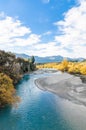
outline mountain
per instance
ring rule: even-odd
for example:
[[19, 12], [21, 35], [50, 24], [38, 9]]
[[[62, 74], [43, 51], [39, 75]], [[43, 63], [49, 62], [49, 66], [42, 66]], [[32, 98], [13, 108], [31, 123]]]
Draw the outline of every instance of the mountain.
[[[35, 62], [37, 63], [41, 63], [54, 62], [60, 62], [65, 58], [69, 61], [75, 61], [79, 62], [80, 61], [84, 61], [86, 59], [82, 58], [75, 58], [63, 57], [59, 55], [57, 56], [50, 56], [42, 57], [34, 56], [35, 58]], [[30, 56], [26, 54], [21, 54], [15, 53], [16, 57], [19, 57], [27, 59], [29, 58], [29, 60], [31, 56]]]
[[[35, 58], [35, 62], [37, 63], [41, 63], [54, 62], [59, 62], [63, 60], [63, 57], [58, 55], [59, 56], [52, 56], [42, 57], [34, 56]], [[16, 53], [15, 53], [16, 57], [19, 58], [17, 57], [28, 59], [29, 57], [29, 60], [31, 56], [28, 55], [23, 53], [22, 54]]]
[[31, 57], [30, 56], [26, 54], [22, 53], [23, 54], [15, 53], [17, 59], [18, 57], [27, 59]]
[[41, 63], [54, 62], [60, 62], [64, 59], [63, 58], [62, 56], [53, 56], [41, 57], [35, 56], [35, 59], [37, 63]]
[[74, 61], [79, 62], [81, 62], [85, 60], [85, 58], [71, 58], [67, 57], [66, 59], [69, 61], [73, 61], [74, 63]]

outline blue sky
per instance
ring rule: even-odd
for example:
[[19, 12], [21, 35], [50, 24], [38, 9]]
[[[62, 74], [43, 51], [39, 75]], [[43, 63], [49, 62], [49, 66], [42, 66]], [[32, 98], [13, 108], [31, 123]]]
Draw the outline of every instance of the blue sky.
[[86, 58], [85, 54], [86, 46], [86, 0], [34, 0], [0, 0], [0, 49], [8, 51], [10, 51], [18, 53], [25, 53], [29, 55], [46, 56], [50, 56], [59, 55], [73, 57], [84, 57]]

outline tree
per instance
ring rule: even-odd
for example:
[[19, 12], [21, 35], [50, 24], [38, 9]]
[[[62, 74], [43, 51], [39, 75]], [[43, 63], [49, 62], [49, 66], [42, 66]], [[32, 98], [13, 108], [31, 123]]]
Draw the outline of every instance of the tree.
[[35, 60], [34, 55], [33, 57], [32, 55], [30, 60], [32, 64], [36, 61]]
[[30, 70], [33, 71], [36, 69], [36, 65], [34, 64], [35, 60], [34, 56], [31, 56], [30, 63]]
[[14, 88], [13, 83], [9, 76], [6, 75], [2, 73], [0, 73], [0, 106], [4, 106], [8, 104], [12, 105], [12, 104], [17, 102], [15, 101], [19, 101], [19, 99], [15, 94], [16, 90]]
[[64, 59], [62, 62], [62, 65], [64, 69], [64, 71], [67, 71], [68, 69], [68, 64], [69, 64], [67, 60], [68, 59]]

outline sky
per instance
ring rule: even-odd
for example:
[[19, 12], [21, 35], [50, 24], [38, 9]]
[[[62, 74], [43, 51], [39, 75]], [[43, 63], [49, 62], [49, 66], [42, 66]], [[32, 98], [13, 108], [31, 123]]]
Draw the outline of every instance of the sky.
[[66, 57], [74, 57], [72, 58], [81, 57], [86, 58], [86, 53], [85, 55], [86, 49], [86, 0], [0, 0], [0, 50], [10, 51], [16, 53], [23, 53], [27, 54], [31, 56], [32, 55], [43, 57], [48, 56], [55, 56], [60, 55]]

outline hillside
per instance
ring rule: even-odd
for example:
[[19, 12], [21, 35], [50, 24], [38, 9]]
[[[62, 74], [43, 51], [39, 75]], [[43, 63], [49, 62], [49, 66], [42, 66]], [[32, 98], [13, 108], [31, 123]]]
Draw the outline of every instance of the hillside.
[[15, 91], [16, 92], [14, 85], [20, 80], [25, 73], [32, 71], [35, 69], [35, 65], [34, 62], [35, 60], [33, 56], [31, 59], [26, 60], [22, 58], [16, 58], [16, 57], [13, 53], [9, 52], [1, 51], [0, 49], [0, 107], [2, 107], [9, 104], [12, 105], [14, 103], [18, 102], [19, 100], [18, 96], [17, 98]]

